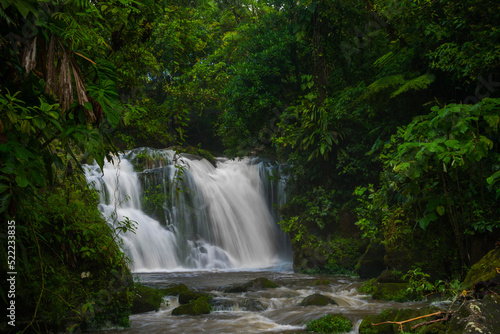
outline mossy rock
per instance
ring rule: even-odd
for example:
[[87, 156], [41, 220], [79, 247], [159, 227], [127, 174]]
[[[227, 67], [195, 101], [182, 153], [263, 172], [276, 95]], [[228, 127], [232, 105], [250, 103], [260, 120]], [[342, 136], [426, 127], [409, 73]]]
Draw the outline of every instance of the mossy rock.
[[187, 292], [191, 290], [183, 283], [179, 283], [166, 287], [168, 288], [164, 288], [160, 289], [164, 294], [164, 295], [171, 296], [175, 296], [180, 295], [181, 292]]
[[411, 291], [408, 291], [409, 283], [375, 283], [376, 291], [372, 295], [372, 299], [388, 300], [392, 300], [400, 302], [415, 300], [421, 299], [417, 295]]
[[329, 297], [319, 294], [313, 294], [303, 299], [301, 303], [298, 305], [305, 306], [325, 306], [330, 304], [337, 305], [339, 304], [333, 299]]
[[261, 289], [276, 288], [279, 286], [265, 277], [259, 277], [249, 282], [250, 284], [250, 286], [249, 287], [253, 289]]
[[142, 313], [152, 311], [157, 311], [160, 307], [161, 303], [163, 299], [163, 292], [160, 290], [140, 284], [135, 283], [135, 295], [131, 309], [132, 314]]
[[373, 299], [384, 300], [391, 300], [401, 302], [407, 301], [416, 300], [420, 299], [418, 295], [412, 291], [408, 291], [409, 283], [381, 283], [376, 279], [372, 279], [359, 288], [360, 292], [371, 294]]
[[391, 270], [386, 269], [378, 276], [377, 281], [381, 283], [403, 283], [403, 281], [400, 276], [401, 275], [397, 275]]
[[[359, 330], [359, 334], [397, 334], [401, 333], [398, 324], [386, 324], [374, 326], [372, 324], [380, 324], [386, 322], [399, 322], [438, 312], [442, 310], [436, 307], [425, 307], [420, 309], [387, 309], [376, 315], [370, 315], [365, 317], [360, 325]], [[419, 327], [411, 333], [432, 334], [446, 334], [446, 326], [442, 323], [435, 323], [428, 325]], [[423, 318], [403, 324], [403, 329], [409, 332], [412, 327], [420, 323], [436, 319], [436, 315], [428, 318]]]
[[206, 298], [200, 298], [196, 300], [184, 305], [181, 305], [172, 311], [172, 315], [190, 315], [195, 316], [203, 314], [209, 314], [210, 312], [210, 306]]
[[259, 301], [255, 299], [245, 299], [239, 303], [239, 305], [244, 311], [257, 312], [262, 312], [264, 311], [268, 308], [265, 306]]
[[246, 283], [244, 284], [238, 284], [222, 287], [221, 290], [226, 293], [241, 293], [246, 292], [248, 291], [248, 287]]
[[496, 268], [500, 268], [500, 247], [497, 247], [488, 253], [479, 261], [472, 266], [469, 271], [463, 283], [464, 287], [471, 289], [470, 288], [476, 283], [480, 281], [488, 281], [493, 279], [497, 277], [498, 273]]
[[315, 286], [322, 285], [329, 285], [330, 283], [331, 282], [325, 279], [319, 279], [315, 281], [314, 284]]
[[487, 295], [486, 297], [480, 300], [471, 300], [464, 303], [453, 316], [448, 327], [447, 334], [478, 333], [499, 333], [500, 327], [500, 296], [496, 295]]
[[189, 291], [184, 291], [179, 294], [179, 301], [180, 305], [187, 304], [200, 298], [205, 298], [208, 302], [211, 298], [210, 296], [204, 293]]
[[341, 313], [336, 314], [332, 314], [326, 315], [319, 319], [315, 319], [307, 322], [306, 327], [308, 332], [334, 333], [346, 333], [352, 330], [353, 325], [351, 321]]
[[245, 283], [241, 284], [237, 284], [225, 287], [222, 288], [222, 291], [228, 293], [241, 293], [246, 292], [249, 290], [259, 290], [271, 288], [276, 288], [279, 286], [265, 277], [260, 277]]

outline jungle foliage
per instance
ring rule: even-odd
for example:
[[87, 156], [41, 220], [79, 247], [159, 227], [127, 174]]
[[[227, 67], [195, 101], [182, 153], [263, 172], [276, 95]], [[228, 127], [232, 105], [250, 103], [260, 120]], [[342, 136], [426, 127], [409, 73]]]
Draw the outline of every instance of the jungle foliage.
[[[5, 222], [14, 218], [25, 258], [42, 260], [25, 263], [27, 278], [43, 277], [50, 265], [68, 267], [60, 272], [78, 271], [91, 248], [99, 254], [101, 245], [84, 241], [62, 248], [64, 232], [82, 237], [88, 230], [105, 228], [98, 214], [81, 218], [89, 224], [76, 226], [68, 217], [56, 225], [56, 218], [68, 215], [40, 207], [43, 203], [92, 203], [92, 195], [79, 180], [82, 162], [94, 160], [100, 165], [120, 148], [184, 145], [232, 156], [255, 154], [268, 156], [290, 166], [290, 200], [283, 210], [282, 226], [290, 232], [295, 249], [308, 249], [307, 244], [322, 244], [351, 258], [363, 250], [346, 247], [346, 236], [333, 233], [344, 217], [356, 217], [362, 236], [385, 245], [389, 253], [403, 254], [410, 263], [413, 255], [404, 247], [412, 242], [428, 248], [445, 244], [454, 269], [469, 265], [483, 253], [499, 236], [500, 161], [499, 137], [500, 107], [500, 5], [494, 0], [443, 1], [411, 0], [353, 0], [337, 1], [315, 0], [158, 0], [66, 1], [0, 0], [0, 155], [0, 211]], [[126, 260], [118, 250], [100, 258], [102, 267], [119, 269]], [[352, 270], [352, 260], [343, 265], [322, 252], [322, 266], [335, 271]], [[26, 298], [49, 297], [48, 289], [34, 284], [27, 287]], [[81, 290], [90, 297], [98, 285]], [[409, 271], [393, 262], [390, 269]], [[112, 238], [111, 230], [100, 237]], [[426, 262], [417, 265], [426, 271]], [[76, 195], [66, 195], [71, 187]]]

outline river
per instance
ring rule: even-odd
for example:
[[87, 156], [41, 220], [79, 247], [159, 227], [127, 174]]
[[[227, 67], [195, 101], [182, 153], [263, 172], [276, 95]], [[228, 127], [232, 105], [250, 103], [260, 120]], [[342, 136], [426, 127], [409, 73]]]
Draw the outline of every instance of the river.
[[[374, 300], [357, 290], [362, 281], [358, 279], [346, 276], [308, 275], [295, 273], [290, 270], [287, 265], [283, 266], [251, 271], [226, 270], [222, 271], [192, 271], [178, 272], [136, 273], [135, 278], [147, 286], [167, 287], [175, 283], [184, 283], [191, 289], [209, 293], [218, 304], [209, 315], [191, 316], [171, 316], [172, 310], [179, 305], [176, 297], [166, 297], [160, 311], [137, 314], [130, 317], [131, 327], [127, 329], [105, 331], [107, 333], [125, 334], [140, 333], [296, 333], [305, 332], [305, 322], [330, 313], [342, 313], [353, 322], [354, 326], [350, 333], [358, 333], [358, 328], [364, 316], [378, 313], [389, 307], [402, 308], [418, 308], [424, 304], [415, 302], [403, 303]], [[265, 277], [277, 284], [279, 288], [240, 293], [223, 293], [221, 288], [233, 284], [244, 283], [259, 277]], [[299, 304], [306, 296], [319, 293], [335, 300], [339, 305], [317, 306], [300, 306]], [[262, 303], [267, 309], [261, 312], [244, 310], [240, 305], [247, 299], [254, 299]], [[318, 280], [327, 280], [329, 284], [317, 285]]]

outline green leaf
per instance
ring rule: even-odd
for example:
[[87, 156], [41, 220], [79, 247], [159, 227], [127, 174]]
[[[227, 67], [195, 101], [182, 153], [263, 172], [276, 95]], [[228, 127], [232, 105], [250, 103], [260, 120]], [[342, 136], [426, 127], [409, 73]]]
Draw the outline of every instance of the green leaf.
[[495, 172], [492, 176], [491, 176], [487, 178], [487, 183], [490, 185], [494, 184], [497, 180], [498, 179], [500, 178], [500, 171]]
[[437, 213], [441, 216], [443, 216], [445, 212], [445, 208], [442, 206], [437, 206], [436, 209]]
[[19, 187], [23, 188], [27, 186], [29, 184], [29, 180], [25, 176], [19, 175], [17, 175], [15, 180]]
[[6, 184], [0, 183], [0, 193], [2, 193], [8, 189], [9, 189], [9, 186]]
[[0, 213], [6, 211], [10, 203], [11, 195], [10, 193], [5, 193], [0, 196]]
[[36, 127], [37, 127], [41, 130], [42, 130], [46, 127], [46, 123], [44, 119], [39, 117], [35, 118], [34, 117], [33, 121]]
[[32, 5], [27, 1], [21, 0], [17, 0], [16, 2], [15, 0], [15, 5], [23, 17], [24, 18], [26, 18], [30, 12], [31, 12], [35, 13], [36, 11]]
[[23, 147], [15, 147], [14, 149], [14, 153], [17, 159], [26, 161], [30, 159], [33, 155], [30, 151]]
[[426, 229], [430, 222], [430, 220], [427, 216], [422, 218], [418, 221], [419, 225], [424, 231]]

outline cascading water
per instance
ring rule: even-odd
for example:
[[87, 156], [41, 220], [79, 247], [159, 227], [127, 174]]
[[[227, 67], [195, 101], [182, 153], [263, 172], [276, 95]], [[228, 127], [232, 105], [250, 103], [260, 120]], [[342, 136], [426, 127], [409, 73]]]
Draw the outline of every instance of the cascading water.
[[[137, 222], [135, 234], [130, 231], [121, 234], [124, 249], [130, 257], [134, 271], [151, 271], [195, 269], [260, 268], [291, 261], [291, 248], [286, 236], [279, 228], [276, 222], [278, 216], [272, 207], [284, 199], [284, 180], [272, 177], [273, 169], [269, 164], [250, 159], [236, 160], [218, 159], [217, 168], [204, 159], [189, 155], [178, 155], [172, 150], [138, 149], [116, 158], [113, 163], [105, 162], [102, 172], [98, 165], [86, 166], [86, 178], [100, 193], [99, 209], [115, 229], [126, 219]], [[138, 172], [133, 168], [144, 165], [148, 168]]]

